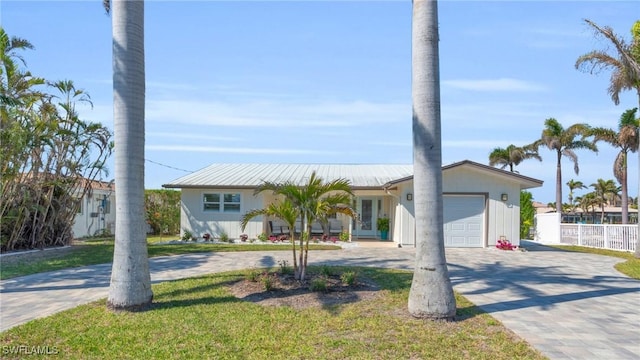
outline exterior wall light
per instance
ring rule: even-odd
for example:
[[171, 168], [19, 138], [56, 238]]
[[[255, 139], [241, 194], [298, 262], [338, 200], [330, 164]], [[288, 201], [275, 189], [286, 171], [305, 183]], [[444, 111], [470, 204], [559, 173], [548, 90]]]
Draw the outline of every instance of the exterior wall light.
[[407, 201], [412, 201], [412, 193], [407, 193], [406, 196]]
[[508, 199], [508, 194], [504, 193], [502, 194], [501, 195], [501, 200], [506, 202]]

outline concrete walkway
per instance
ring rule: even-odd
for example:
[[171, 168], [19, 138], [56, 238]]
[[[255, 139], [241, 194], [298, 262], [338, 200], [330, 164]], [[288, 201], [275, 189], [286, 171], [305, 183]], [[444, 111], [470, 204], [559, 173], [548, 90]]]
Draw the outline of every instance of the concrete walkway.
[[[447, 257], [452, 281], [456, 290], [489, 313], [551, 359], [640, 359], [640, 281], [631, 279], [617, 272], [613, 267], [620, 259], [597, 255], [563, 252], [528, 242], [528, 252], [510, 252], [493, 249], [447, 249]], [[95, 300], [107, 297], [111, 265], [97, 265], [22, 277], [0, 281], [0, 329], [4, 331], [14, 326]], [[276, 266], [279, 260], [290, 260], [289, 252], [248, 252], [196, 254], [151, 259], [152, 282], [159, 282], [208, 273], [253, 267]], [[412, 270], [414, 262], [415, 249], [376, 247], [355, 247], [337, 251], [315, 251], [310, 254], [310, 263], [381, 267]]]

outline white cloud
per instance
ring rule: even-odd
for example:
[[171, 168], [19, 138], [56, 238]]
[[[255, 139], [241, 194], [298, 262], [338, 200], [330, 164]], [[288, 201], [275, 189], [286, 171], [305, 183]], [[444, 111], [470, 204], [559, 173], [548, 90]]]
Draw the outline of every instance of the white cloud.
[[507, 91], [530, 92], [546, 91], [546, 87], [532, 82], [509, 78], [501, 78], [499, 79], [491, 79], [477, 80], [467, 79], [445, 80], [441, 83], [446, 86], [465, 90], [478, 91], [487, 91], [496, 92]]
[[216, 102], [204, 100], [154, 100], [147, 101], [146, 117], [148, 121], [170, 122], [181, 124], [187, 124], [238, 127], [265, 127], [274, 128], [349, 127], [364, 126], [376, 123], [393, 123], [405, 121], [410, 114], [410, 105], [394, 103], [376, 103], [367, 101], [297, 102], [293, 103], [269, 100], [249, 101], [234, 103]]
[[240, 148], [205, 146], [183, 145], [147, 145], [144, 149], [154, 151], [167, 151], [194, 152], [221, 153], [230, 154], [259, 154], [263, 155], [268, 154], [287, 155], [335, 155], [340, 153], [336, 151], [316, 150], [290, 149], [251, 148], [244, 147]]

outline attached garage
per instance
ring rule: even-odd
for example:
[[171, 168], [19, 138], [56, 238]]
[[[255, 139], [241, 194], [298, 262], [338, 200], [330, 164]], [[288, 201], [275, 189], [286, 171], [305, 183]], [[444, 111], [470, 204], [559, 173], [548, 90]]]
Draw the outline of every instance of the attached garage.
[[[520, 191], [541, 186], [543, 181], [470, 161], [463, 161], [454, 164], [443, 166], [443, 207], [444, 239], [445, 247], [481, 248], [495, 246], [498, 239], [505, 238], [518, 246], [520, 242]], [[413, 176], [388, 183], [385, 187], [386, 191], [399, 201], [396, 210], [393, 214], [392, 224], [394, 224], [392, 238], [402, 247], [411, 247], [416, 245], [415, 212], [413, 201]]]
[[485, 196], [481, 195], [445, 195], [443, 197], [443, 213], [445, 244], [446, 247], [483, 247], [485, 243]]

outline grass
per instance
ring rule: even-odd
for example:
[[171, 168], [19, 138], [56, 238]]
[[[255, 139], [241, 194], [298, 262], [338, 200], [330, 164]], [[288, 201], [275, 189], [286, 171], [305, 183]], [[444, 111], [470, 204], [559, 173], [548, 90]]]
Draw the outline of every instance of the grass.
[[46, 347], [65, 359], [163, 359], [176, 358], [267, 359], [545, 359], [540, 353], [505, 328], [496, 320], [457, 294], [458, 320], [450, 323], [424, 321], [410, 317], [405, 309], [412, 276], [412, 272], [368, 268], [346, 269], [378, 283], [382, 290], [376, 299], [347, 304], [298, 310], [288, 307], [265, 307], [238, 299], [231, 295], [226, 285], [244, 278], [247, 272], [235, 272], [216, 274], [153, 285], [154, 303], [150, 310], [137, 313], [115, 313], [108, 311], [104, 300], [85, 305], [16, 327], [0, 334], [3, 358], [22, 358], [24, 354], [8, 353], [12, 347], [23, 345]]
[[[113, 238], [103, 238], [78, 241], [71, 248], [31, 253], [27, 255], [15, 255], [3, 258], [0, 268], [0, 279], [4, 279], [44, 272], [112, 262], [113, 258], [114, 243]], [[256, 251], [272, 251], [277, 250], [290, 251], [291, 247], [286, 245], [242, 244], [189, 243], [172, 245], [162, 244], [156, 244], [161, 240], [157, 237], [148, 239], [148, 251], [149, 257], [154, 257], [194, 253], [211, 252]], [[310, 250], [332, 250], [341, 248], [333, 245], [309, 245]]]
[[622, 273], [632, 278], [640, 280], [640, 259], [634, 257], [634, 253], [602, 249], [578, 246], [554, 245], [553, 247], [564, 250], [578, 252], [595, 254], [616, 257], [628, 260], [627, 261], [616, 264], [615, 268]]

